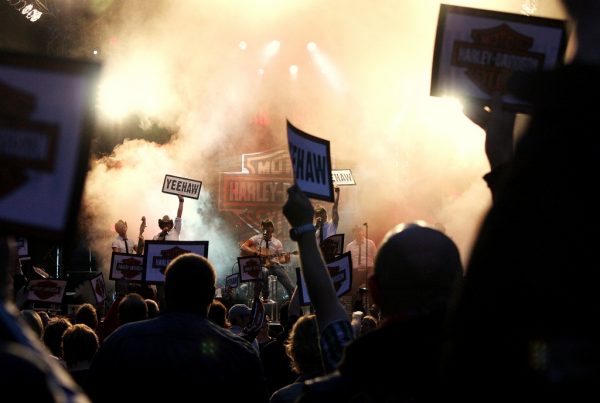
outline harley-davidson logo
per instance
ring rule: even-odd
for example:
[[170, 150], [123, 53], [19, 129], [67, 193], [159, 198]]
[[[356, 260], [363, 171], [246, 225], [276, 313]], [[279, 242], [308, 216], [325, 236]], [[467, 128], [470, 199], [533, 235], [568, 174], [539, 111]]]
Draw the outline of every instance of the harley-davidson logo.
[[253, 278], [258, 278], [261, 272], [261, 266], [257, 260], [251, 259], [244, 264], [243, 269], [245, 273]]
[[131, 279], [137, 277], [141, 277], [143, 269], [143, 262], [141, 259], [131, 258], [127, 258], [116, 264], [116, 270], [121, 272], [124, 278]]
[[38, 282], [30, 286], [30, 290], [32, 291], [34, 295], [43, 300], [49, 299], [55, 296], [59, 295], [62, 289], [59, 283], [51, 281], [41, 281], [43, 282]]
[[511, 72], [530, 72], [542, 70], [545, 58], [543, 53], [529, 51], [535, 40], [516, 31], [505, 23], [493, 28], [473, 30], [470, 34], [474, 42], [456, 41], [453, 46], [451, 63], [455, 66], [466, 68], [466, 74], [473, 83], [484, 92], [490, 96], [497, 91], [503, 91], [506, 79]]
[[160, 273], [163, 274], [171, 260], [175, 259], [178, 256], [186, 253], [190, 253], [190, 250], [186, 250], [177, 246], [170, 249], [166, 249], [161, 251], [161, 256], [154, 256], [152, 260], [152, 269], [159, 269]]

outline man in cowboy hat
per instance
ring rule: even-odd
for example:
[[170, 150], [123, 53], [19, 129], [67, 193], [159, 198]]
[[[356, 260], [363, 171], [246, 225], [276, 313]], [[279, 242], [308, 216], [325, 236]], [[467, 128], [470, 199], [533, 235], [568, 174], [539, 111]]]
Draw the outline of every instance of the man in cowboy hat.
[[163, 218], [158, 220], [158, 224], [161, 230], [161, 232], [154, 236], [152, 240], [158, 240], [162, 241], [169, 240], [179, 240], [182, 222], [181, 219], [183, 208], [184, 198], [180, 195], [178, 195], [179, 201], [179, 205], [176, 218], [174, 222], [170, 219], [168, 215], [163, 216]]

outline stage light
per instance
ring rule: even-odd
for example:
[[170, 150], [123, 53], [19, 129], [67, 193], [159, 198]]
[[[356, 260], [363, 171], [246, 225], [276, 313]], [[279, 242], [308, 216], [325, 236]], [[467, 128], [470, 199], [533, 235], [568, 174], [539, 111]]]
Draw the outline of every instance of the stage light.
[[317, 44], [316, 46], [315, 42], [309, 42], [307, 45], [307, 50], [311, 53], [315, 52], [317, 49]]
[[99, 53], [97, 49], [94, 49], [92, 53], [95, 55], [99, 55], [97, 54]]
[[19, 12], [27, 19], [31, 22], [34, 22], [38, 20], [42, 17], [43, 13], [48, 13], [48, 9], [46, 5], [44, 0], [36, 0], [31, 3], [25, 0], [7, 0], [10, 6]]
[[281, 45], [280, 41], [276, 40], [274, 40], [268, 44], [265, 51], [267, 57], [271, 57], [275, 55], [279, 50]]
[[299, 69], [297, 65], [292, 65], [289, 67], [289, 71], [292, 76], [295, 77], [297, 76], [298, 72]]
[[247, 48], [247, 43], [244, 41], [240, 41], [238, 45], [241, 50], [246, 50]]
[[265, 72], [265, 70], [261, 68], [260, 67], [257, 71], [257, 72], [259, 76], [263, 76]]

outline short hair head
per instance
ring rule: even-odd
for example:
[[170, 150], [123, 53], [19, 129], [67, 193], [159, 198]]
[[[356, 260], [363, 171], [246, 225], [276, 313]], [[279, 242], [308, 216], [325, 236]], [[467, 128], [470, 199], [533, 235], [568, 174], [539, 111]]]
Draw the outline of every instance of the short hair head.
[[194, 253], [187, 253], [179, 256], [171, 261], [166, 269], [165, 276], [165, 301], [167, 310], [181, 312], [197, 313], [206, 316], [209, 306], [213, 300], [215, 292], [216, 273], [211, 263], [204, 257]]
[[115, 231], [120, 234], [127, 231], [127, 228], [128, 226], [126, 222], [122, 220], [118, 220], [114, 225]]
[[314, 214], [315, 218], [320, 218], [324, 221], [327, 220], [327, 212], [323, 206], [317, 205], [314, 210]]
[[266, 229], [268, 227], [272, 227], [270, 228], [274, 229], [274, 224], [271, 220], [267, 219], [261, 222], [261, 227], [262, 229]]
[[380, 307], [383, 316], [410, 312], [415, 313], [423, 313], [446, 307], [457, 280], [462, 275], [462, 265], [459, 252], [454, 242], [443, 233], [430, 227], [424, 222], [397, 225], [387, 233], [377, 254], [375, 262], [374, 274], [370, 280], [378, 290]]

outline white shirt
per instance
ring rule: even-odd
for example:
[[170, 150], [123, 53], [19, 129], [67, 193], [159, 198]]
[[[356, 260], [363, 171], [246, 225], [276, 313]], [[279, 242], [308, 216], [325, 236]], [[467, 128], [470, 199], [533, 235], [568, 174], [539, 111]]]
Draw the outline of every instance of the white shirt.
[[268, 246], [268, 255], [271, 255], [268, 262], [279, 264], [278, 254], [284, 254], [284, 249], [282, 243], [276, 238], [272, 236], [268, 243], [264, 238], [262, 234], [257, 235], [253, 236], [250, 239], [253, 245], [256, 249], [262, 255], [266, 254], [265, 250]]
[[358, 242], [356, 239], [346, 245], [346, 252], [351, 251], [353, 270], [359, 269], [363, 270], [366, 268], [372, 268], [374, 264], [374, 259], [377, 252], [377, 249], [374, 242], [371, 240], [364, 239], [363, 242]]
[[[166, 235], [166, 236], [164, 240], [171, 241], [175, 240], [175, 241], [179, 240], [181, 230], [182, 226], [182, 219], [178, 217], [176, 217], [174, 221], [174, 226]], [[158, 240], [159, 238], [160, 233], [153, 237], [153, 240]]]
[[[121, 253], [125, 253], [134, 254], [136, 253], [133, 248], [134, 248], [134, 244], [132, 240], [128, 238], [126, 240], [122, 237], [119, 235], [113, 240], [112, 244], [112, 248], [117, 248], [117, 252]], [[127, 245], [127, 250], [126, 247], [126, 243]]]

